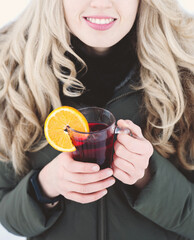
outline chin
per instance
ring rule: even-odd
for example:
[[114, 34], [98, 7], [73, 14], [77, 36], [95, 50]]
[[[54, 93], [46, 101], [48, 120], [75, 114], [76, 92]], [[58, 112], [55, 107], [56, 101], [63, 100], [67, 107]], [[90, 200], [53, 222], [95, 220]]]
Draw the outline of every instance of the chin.
[[83, 41], [85, 44], [91, 47], [96, 48], [107, 48], [111, 47], [120, 41], [121, 39], [117, 40], [113, 40], [115, 41], [111, 40], [109, 41], [106, 39], [104, 39], [100, 41], [95, 41], [97, 40], [93, 41], [88, 41], [88, 39], [85, 41]]

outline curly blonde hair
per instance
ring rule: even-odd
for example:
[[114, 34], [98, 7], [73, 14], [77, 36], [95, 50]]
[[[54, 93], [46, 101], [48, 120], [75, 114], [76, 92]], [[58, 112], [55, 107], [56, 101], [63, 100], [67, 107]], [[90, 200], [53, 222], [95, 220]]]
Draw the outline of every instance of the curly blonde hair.
[[[66, 51], [70, 52], [82, 61], [70, 48], [70, 36], [64, 18], [63, 5], [61, 0], [33, 0], [21, 15], [17, 21], [2, 29], [0, 33], [0, 128], [0, 161], [12, 161], [15, 170], [19, 174], [26, 173], [29, 168], [28, 160], [25, 153], [28, 151], [36, 151], [46, 145], [43, 135], [43, 124], [50, 110], [61, 106], [59, 92], [58, 79], [64, 83], [64, 94], [72, 96], [80, 95], [80, 91], [77, 93], [72, 93], [68, 91], [68, 86], [74, 84], [74, 88], [81, 89], [85, 87], [75, 78], [76, 72], [74, 64], [63, 55]], [[61, 70], [62, 65], [71, 71], [67, 77]], [[60, 31], [57, 30], [60, 25]]]
[[176, 1], [170, 0], [142, 0], [139, 12], [138, 28], [137, 32], [138, 36], [138, 54], [141, 65], [141, 75], [142, 85], [141, 87], [144, 91], [145, 95], [144, 99], [147, 113], [147, 123], [144, 133], [147, 138], [154, 144], [156, 149], [165, 157], [169, 158], [171, 155], [176, 154], [179, 160], [179, 164], [183, 167], [189, 170], [194, 170], [194, 88], [194, 20], [184, 15]]
[[[63, 91], [66, 96], [79, 96], [84, 88], [82, 84], [76, 77], [75, 65], [65, 56], [65, 52], [71, 52], [84, 66], [84, 62], [73, 52], [70, 46], [70, 33], [65, 21], [62, 0], [33, 0], [17, 20], [1, 30], [0, 35], [0, 133], [0, 160], [7, 162], [11, 161], [17, 174], [25, 174], [29, 169], [29, 162], [26, 156], [27, 151], [37, 151], [46, 145], [43, 133], [44, 122], [50, 110], [61, 106], [59, 94], [59, 80], [64, 83]], [[186, 159], [194, 160], [193, 119], [194, 85], [194, 57], [193, 32], [194, 20], [184, 17], [175, 1], [169, 0], [141, 0], [137, 22], [138, 26], [137, 35], [137, 50], [141, 68], [142, 88], [145, 94], [145, 104], [147, 112], [147, 124], [144, 131], [145, 136], [154, 144], [156, 149], [165, 157], [169, 157], [173, 154], [177, 153], [180, 162], [185, 168], [190, 170], [194, 169], [192, 162], [188, 162]], [[69, 68], [69, 74], [60, 70], [62, 66]], [[79, 91], [73, 93], [68, 90], [71, 85]]]

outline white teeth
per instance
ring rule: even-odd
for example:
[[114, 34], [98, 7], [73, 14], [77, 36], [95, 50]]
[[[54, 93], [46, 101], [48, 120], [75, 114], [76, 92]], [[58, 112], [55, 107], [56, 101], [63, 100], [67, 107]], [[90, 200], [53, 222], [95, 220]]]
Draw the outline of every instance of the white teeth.
[[104, 25], [102, 24], [108, 24], [114, 21], [114, 19], [113, 18], [105, 19], [90, 18], [88, 18], [86, 19], [92, 23]]

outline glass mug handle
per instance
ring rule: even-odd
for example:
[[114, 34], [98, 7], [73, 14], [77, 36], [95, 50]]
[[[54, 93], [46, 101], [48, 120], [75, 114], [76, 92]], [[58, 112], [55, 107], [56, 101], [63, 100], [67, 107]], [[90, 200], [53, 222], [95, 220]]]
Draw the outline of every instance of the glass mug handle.
[[131, 129], [123, 128], [116, 127], [115, 130], [115, 134], [124, 133], [128, 135], [132, 136], [132, 134], [130, 130]]

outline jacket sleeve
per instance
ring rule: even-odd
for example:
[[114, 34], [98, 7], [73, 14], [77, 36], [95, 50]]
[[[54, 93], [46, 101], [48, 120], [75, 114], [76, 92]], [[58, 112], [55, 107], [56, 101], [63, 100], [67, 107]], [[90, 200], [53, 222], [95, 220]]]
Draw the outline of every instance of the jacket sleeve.
[[139, 193], [135, 201], [131, 202], [132, 207], [138, 212], [165, 229], [176, 233], [180, 235], [190, 239], [194, 239], [194, 184], [187, 179], [170, 161], [164, 158], [158, 153], [155, 151], [153, 155], [150, 160], [150, 168], [152, 176], [151, 180]]
[[33, 198], [31, 191], [30, 178], [34, 172], [33, 170], [28, 173], [23, 179], [16, 184], [14, 179], [14, 172], [9, 165], [4, 163], [0, 162], [0, 221], [3, 226], [10, 232], [16, 235], [30, 237], [38, 235], [42, 233], [52, 226], [58, 219], [62, 213], [63, 209], [62, 201], [58, 204], [52, 209], [46, 209]]

